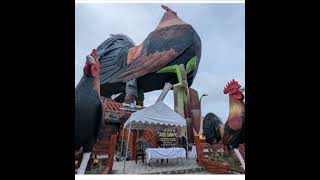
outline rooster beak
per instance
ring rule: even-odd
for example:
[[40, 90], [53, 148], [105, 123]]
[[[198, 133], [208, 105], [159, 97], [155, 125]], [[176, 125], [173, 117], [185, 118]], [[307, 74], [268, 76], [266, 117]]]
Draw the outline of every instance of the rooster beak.
[[245, 91], [245, 87], [239, 89], [240, 92], [244, 92]]
[[90, 55], [88, 55], [86, 56], [86, 60], [87, 60], [89, 64], [95, 64], [96, 62], [94, 58]]

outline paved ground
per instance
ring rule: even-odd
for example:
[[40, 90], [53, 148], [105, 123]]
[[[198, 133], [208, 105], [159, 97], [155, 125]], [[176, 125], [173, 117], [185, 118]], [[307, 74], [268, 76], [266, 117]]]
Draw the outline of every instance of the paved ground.
[[[183, 159], [183, 163], [181, 159], [180, 158], [177, 162], [177, 159], [169, 159], [168, 164], [165, 159], [162, 165], [159, 159], [158, 164], [157, 161], [153, 159], [150, 161], [150, 165], [147, 165], [145, 161], [143, 164], [141, 160], [139, 160], [136, 165], [135, 161], [126, 161], [125, 170], [125, 174], [208, 174], [202, 167], [198, 166], [195, 159], [189, 159], [191, 158], [187, 159]], [[123, 167], [124, 165], [123, 161], [118, 162], [114, 160], [113, 169], [113, 174], [124, 174], [123, 171]]]

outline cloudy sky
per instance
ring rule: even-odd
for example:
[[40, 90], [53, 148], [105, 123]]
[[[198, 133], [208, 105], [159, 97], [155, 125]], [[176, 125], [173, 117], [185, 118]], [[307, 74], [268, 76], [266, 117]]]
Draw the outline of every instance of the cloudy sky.
[[[198, 33], [202, 41], [202, 56], [197, 75], [191, 88], [198, 90], [199, 95], [208, 94], [202, 101], [202, 111], [203, 115], [209, 112], [215, 113], [224, 121], [227, 119], [229, 111], [229, 97], [223, 93], [223, 89], [227, 82], [233, 79], [237, 80], [243, 86], [245, 86], [245, 11], [244, 4], [165, 4], [178, 13], [178, 16], [186, 22], [192, 25]], [[140, 44], [155, 28], [159, 22], [164, 12], [160, 5], [162, 4], [76, 4], [75, 9], [75, 87], [83, 74], [82, 71], [85, 61], [85, 56], [109, 37], [109, 34], [115, 34], [120, 33], [128, 35], [136, 44]], [[162, 91], [153, 91], [155, 92], [145, 93], [145, 106], [153, 105]], [[173, 109], [173, 93], [169, 92], [164, 102]]]

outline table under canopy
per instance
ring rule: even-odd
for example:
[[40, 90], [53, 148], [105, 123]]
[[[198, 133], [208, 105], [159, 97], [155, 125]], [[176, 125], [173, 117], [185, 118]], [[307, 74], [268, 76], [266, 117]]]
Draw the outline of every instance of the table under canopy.
[[[187, 126], [186, 121], [182, 116], [174, 111], [164, 103], [160, 101], [150, 106], [131, 114], [131, 115], [128, 120], [124, 123], [124, 127], [122, 128], [127, 128], [125, 127], [129, 126], [129, 131], [127, 139], [127, 143], [129, 140], [131, 131], [131, 128], [138, 129], [144, 128], [149, 125], [171, 126], [185, 127]], [[157, 151], [153, 151], [151, 154], [153, 154], [153, 152], [159, 156], [161, 156], [159, 152], [162, 152], [163, 157], [164, 156], [163, 152], [167, 152], [167, 154], [174, 153], [178, 156], [178, 154], [182, 153], [182, 150], [174, 150], [174, 147], [173, 149], [170, 153], [170, 150], [163, 151], [161, 150], [157, 152], [159, 153], [156, 153]], [[128, 143], [127, 144], [126, 153], [125, 157], [124, 164], [123, 172], [125, 172], [125, 164], [127, 156], [128, 147]], [[184, 157], [186, 157], [186, 153], [184, 148], [180, 148], [184, 150]], [[122, 136], [122, 143], [123, 145], [123, 134]], [[168, 156], [164, 158], [168, 158], [171, 156]], [[122, 150], [121, 148], [121, 152], [122, 154]], [[122, 149], [122, 145], [121, 146]]]
[[144, 151], [146, 152], [147, 164], [149, 164], [150, 160], [153, 159], [167, 159], [182, 158], [186, 158], [186, 150], [183, 148], [148, 148]]

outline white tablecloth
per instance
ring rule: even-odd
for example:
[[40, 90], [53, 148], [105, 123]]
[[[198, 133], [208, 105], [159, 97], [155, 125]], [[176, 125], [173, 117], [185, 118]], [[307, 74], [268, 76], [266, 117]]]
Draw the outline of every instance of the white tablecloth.
[[145, 150], [147, 161], [148, 164], [151, 159], [164, 159], [181, 158], [186, 158], [186, 152], [184, 148], [148, 148]]

